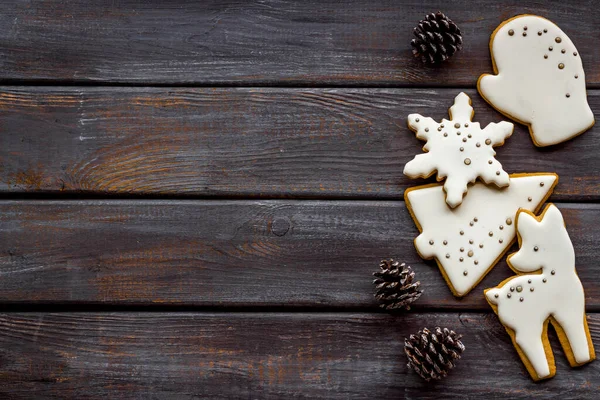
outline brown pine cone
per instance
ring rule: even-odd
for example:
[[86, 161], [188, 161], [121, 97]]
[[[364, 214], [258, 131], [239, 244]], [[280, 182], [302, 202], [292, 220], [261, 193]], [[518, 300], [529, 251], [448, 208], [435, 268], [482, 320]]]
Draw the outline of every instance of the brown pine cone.
[[428, 382], [432, 379], [437, 380], [447, 376], [448, 373], [455, 365], [456, 360], [460, 359], [462, 353], [466, 348], [460, 340], [462, 336], [449, 329], [436, 327], [433, 332], [425, 328], [420, 331], [416, 334], [411, 334], [409, 338], [405, 339], [405, 352], [408, 358], [408, 367], [412, 369]]
[[461, 32], [456, 24], [442, 13], [438, 11], [437, 13], [429, 13], [414, 29], [414, 34], [416, 38], [411, 41], [412, 50], [414, 56], [419, 58], [425, 63], [435, 64], [440, 63], [448, 59], [456, 52], [462, 49], [462, 37]]
[[377, 278], [372, 282], [375, 284], [376, 292], [375, 297], [380, 303], [380, 307], [389, 311], [402, 310], [410, 310], [410, 304], [419, 298], [423, 292], [420, 288], [420, 281], [413, 282], [415, 275], [411, 268], [392, 259], [387, 259], [380, 262], [380, 270], [372, 274]]

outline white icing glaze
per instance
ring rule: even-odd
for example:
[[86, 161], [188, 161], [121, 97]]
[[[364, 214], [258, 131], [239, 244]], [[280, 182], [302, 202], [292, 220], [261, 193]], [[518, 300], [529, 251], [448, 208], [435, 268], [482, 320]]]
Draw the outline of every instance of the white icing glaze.
[[534, 210], [540, 205], [551, 191], [557, 180], [556, 174], [538, 174], [523, 176], [511, 176], [511, 186], [501, 190], [487, 186], [479, 182], [473, 185], [459, 208], [451, 209], [445, 204], [444, 193], [440, 185], [409, 189], [404, 196], [413, 216], [422, 232], [414, 241], [417, 250], [422, 258], [427, 259], [435, 258], [443, 271], [454, 294], [458, 296], [465, 296], [499, 259], [515, 237], [514, 221], [519, 208]]
[[514, 124], [507, 122], [491, 123], [481, 130], [479, 122], [471, 122], [473, 110], [470, 104], [470, 99], [464, 92], [456, 96], [454, 104], [450, 109], [451, 121], [444, 119], [439, 124], [431, 118], [416, 114], [408, 115], [408, 124], [410, 129], [416, 132], [416, 137], [427, 141], [423, 149], [427, 152], [419, 155], [405, 165], [404, 174], [412, 178], [421, 177], [425, 178], [431, 175], [437, 170], [438, 181], [447, 176], [444, 186], [447, 204], [453, 208], [461, 204], [464, 195], [468, 189], [468, 183], [472, 183], [479, 177], [486, 183], [493, 183], [499, 187], [509, 186], [509, 176], [502, 168], [501, 164], [494, 158], [495, 154], [493, 146], [504, 144], [504, 140], [512, 134]]
[[584, 72], [580, 55], [572, 42], [560, 28], [550, 21], [538, 16], [525, 15], [516, 17], [501, 24], [492, 36], [491, 49], [497, 75], [481, 75], [478, 85], [479, 92], [494, 107], [506, 115], [520, 122], [530, 125], [530, 131], [535, 144], [539, 146], [547, 146], [565, 141], [590, 128], [594, 123], [594, 116], [587, 102]]
[[544, 212], [542, 220], [538, 222], [534, 216], [522, 211], [518, 213], [517, 227], [521, 242], [520, 250], [508, 257], [509, 264], [514, 270], [522, 272], [532, 272], [541, 270], [541, 274], [521, 275], [505, 282], [502, 286], [486, 291], [486, 297], [493, 304], [497, 305], [500, 321], [515, 332], [515, 341], [532, 365], [539, 379], [550, 377], [550, 366], [545, 353], [542, 340], [544, 323], [551, 315], [560, 324], [569, 341], [575, 361], [580, 365], [593, 359], [589, 351], [587, 330], [584, 324], [585, 312], [583, 287], [576, 273], [574, 251], [560, 211], [551, 203]]

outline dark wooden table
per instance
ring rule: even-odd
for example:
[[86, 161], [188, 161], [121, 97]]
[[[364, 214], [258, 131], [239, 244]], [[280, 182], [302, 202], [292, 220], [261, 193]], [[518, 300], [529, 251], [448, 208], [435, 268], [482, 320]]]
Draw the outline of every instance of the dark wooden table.
[[[3, 0], [0, 9], [0, 398], [146, 399], [231, 398], [356, 398], [525, 397], [598, 398], [600, 361], [578, 369], [570, 369], [553, 333], [551, 337], [558, 370], [555, 378], [535, 385], [530, 379], [501, 324], [484, 301], [482, 291], [512, 274], [503, 260], [470, 295], [459, 301], [451, 295], [434, 263], [421, 261], [411, 243], [417, 232], [401, 198], [406, 188], [420, 183], [402, 176], [403, 165], [423, 146], [406, 127], [406, 117], [411, 111], [442, 119], [456, 94], [464, 90], [473, 100], [477, 120], [486, 123], [504, 119], [483, 101], [474, 88], [479, 74], [492, 71], [487, 42], [492, 31], [501, 21], [520, 13], [540, 14], [556, 22], [572, 38], [583, 58], [592, 109], [600, 121], [600, 9], [594, 1], [533, 1], [526, 7], [517, 0], [472, 2], [364, 0], [331, 1], [209, 0]], [[597, 346], [600, 342], [600, 125], [580, 137], [552, 148], [536, 149], [522, 125], [497, 153], [507, 172], [556, 171], [561, 180], [551, 200], [562, 208], [577, 253], [579, 274], [585, 286], [590, 329]], [[427, 383], [406, 368], [402, 339], [421, 327], [448, 326], [463, 334], [467, 350], [453, 373], [443, 382]], [[445, 11], [464, 31], [465, 49], [442, 67], [425, 67], [412, 58], [409, 43], [414, 25], [429, 11]], [[370, 277], [380, 259], [393, 256], [413, 265], [426, 291], [410, 313], [394, 316], [378, 311]]]

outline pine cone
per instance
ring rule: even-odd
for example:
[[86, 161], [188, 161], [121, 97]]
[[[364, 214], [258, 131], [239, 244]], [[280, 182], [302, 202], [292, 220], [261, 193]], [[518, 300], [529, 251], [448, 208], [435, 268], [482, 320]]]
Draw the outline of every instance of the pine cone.
[[447, 376], [448, 372], [455, 366], [455, 361], [459, 359], [465, 347], [460, 340], [462, 336], [457, 334], [453, 331], [446, 328], [442, 329], [437, 327], [432, 332], [425, 328], [416, 334], [411, 334], [409, 338], [405, 339], [405, 352], [408, 358], [408, 367], [412, 369], [428, 382], [432, 379], [438, 380]]
[[392, 259], [380, 261], [380, 271], [373, 274], [376, 278], [373, 282], [376, 288], [375, 298], [381, 303], [379, 306], [389, 311], [403, 309], [410, 310], [410, 304], [419, 298], [423, 292], [420, 288], [420, 281], [412, 283], [415, 275], [410, 266], [405, 266], [405, 263], [400, 264]]
[[448, 59], [456, 52], [462, 49], [462, 39], [461, 32], [456, 24], [442, 13], [438, 12], [429, 14], [414, 28], [414, 34], [417, 39], [412, 39], [411, 44], [413, 48], [413, 55], [420, 58], [425, 63], [440, 63]]

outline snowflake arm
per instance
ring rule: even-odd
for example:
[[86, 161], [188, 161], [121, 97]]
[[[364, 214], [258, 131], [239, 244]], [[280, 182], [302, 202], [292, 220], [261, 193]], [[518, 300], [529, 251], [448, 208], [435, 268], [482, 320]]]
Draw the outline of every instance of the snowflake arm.
[[482, 131], [485, 137], [490, 139], [493, 147], [499, 146], [504, 144], [505, 139], [511, 136], [513, 131], [514, 126], [511, 122], [502, 121], [498, 123], [491, 123], [486, 126]]
[[420, 154], [414, 157], [414, 159], [408, 162], [405, 166], [404, 170], [404, 174], [412, 178], [417, 177], [423, 178], [427, 178], [435, 172], [437, 167], [436, 162], [432, 157], [431, 153], [423, 153], [425, 154]]
[[473, 183], [478, 177], [487, 184], [494, 184], [499, 187], [509, 186], [510, 180], [508, 175], [502, 168], [501, 164], [494, 158], [495, 154], [493, 147], [501, 145], [512, 133], [514, 125], [508, 122], [491, 123], [481, 130], [479, 122], [472, 122], [473, 112], [469, 97], [464, 93], [460, 93], [455, 99], [454, 105], [449, 110], [451, 120], [444, 119], [440, 124], [429, 117], [424, 117], [419, 114], [409, 114], [408, 119], [408, 127], [415, 132], [417, 138], [427, 142], [423, 148], [426, 153], [418, 155], [404, 166], [404, 174], [411, 178], [425, 178], [431, 176], [437, 171], [437, 180], [447, 179], [444, 185], [447, 204], [453, 208], [461, 204], [463, 197], [467, 192], [469, 183]]
[[474, 111], [471, 105], [471, 101], [469, 97], [463, 91], [455, 97], [455, 101], [453, 105], [449, 110], [449, 114], [453, 122], [470, 122], [474, 114]]
[[415, 132], [418, 139], [428, 141], [431, 133], [432, 133], [432, 129], [436, 128], [439, 124], [433, 119], [429, 117], [424, 117], [419, 114], [410, 114], [408, 117], [408, 125], [411, 130]]

